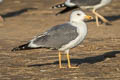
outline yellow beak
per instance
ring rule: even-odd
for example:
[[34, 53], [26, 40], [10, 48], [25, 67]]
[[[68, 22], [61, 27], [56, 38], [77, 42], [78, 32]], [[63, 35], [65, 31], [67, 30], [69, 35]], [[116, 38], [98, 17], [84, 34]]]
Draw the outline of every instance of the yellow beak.
[[91, 16], [87, 16], [89, 15], [85, 16], [85, 19], [90, 20], [94, 18]]

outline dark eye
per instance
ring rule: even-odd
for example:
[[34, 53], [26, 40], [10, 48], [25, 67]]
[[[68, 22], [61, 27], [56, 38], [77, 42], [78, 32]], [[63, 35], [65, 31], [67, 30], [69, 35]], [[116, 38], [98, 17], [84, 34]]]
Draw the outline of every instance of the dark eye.
[[79, 12], [77, 15], [80, 16]]

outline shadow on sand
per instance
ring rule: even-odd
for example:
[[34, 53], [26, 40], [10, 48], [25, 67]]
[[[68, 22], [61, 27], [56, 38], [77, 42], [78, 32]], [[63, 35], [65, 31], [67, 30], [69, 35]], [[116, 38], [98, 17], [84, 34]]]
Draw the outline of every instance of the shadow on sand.
[[38, 8], [25, 8], [17, 11], [11, 12], [9, 12], [5, 14], [0, 15], [4, 18], [7, 18], [17, 16], [22, 14], [23, 13], [27, 12], [29, 10], [36, 10]]
[[[91, 57], [87, 57], [82, 59], [71, 59], [71, 63], [73, 64], [77, 64], [75, 65], [78, 66], [83, 63], [95, 64], [94, 63], [105, 61], [104, 60], [107, 58], [111, 58], [116, 57], [116, 54], [120, 54], [120, 51], [110, 51], [112, 52], [107, 52], [101, 55]], [[59, 64], [59, 61], [56, 61], [53, 63], [39, 64], [28, 65], [28, 67], [35, 67], [39, 66], [52, 65]], [[67, 60], [63, 60], [65, 61], [62, 61], [62, 63], [67, 63]]]

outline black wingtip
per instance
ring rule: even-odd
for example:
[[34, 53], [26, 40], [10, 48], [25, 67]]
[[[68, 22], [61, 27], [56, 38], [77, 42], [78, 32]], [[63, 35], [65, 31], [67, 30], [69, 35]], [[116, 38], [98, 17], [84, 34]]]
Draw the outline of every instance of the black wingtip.
[[65, 3], [60, 3], [62, 4], [58, 4], [51, 7], [53, 9], [59, 8], [66, 7]]
[[10, 51], [14, 52], [20, 50], [17, 46], [16, 48], [14, 48]]
[[15, 49], [14, 47], [11, 51], [13, 52], [22, 50], [26, 50], [28, 48], [22, 47], [16, 47]]
[[14, 52], [14, 51], [27, 50], [32, 48], [28, 47], [29, 43], [26, 44], [22, 45], [21, 45], [12, 49], [11, 51]]
[[75, 6], [73, 7], [67, 7], [63, 10], [57, 13], [56, 14], [57, 17], [59, 14], [63, 14], [75, 9], [79, 7]]

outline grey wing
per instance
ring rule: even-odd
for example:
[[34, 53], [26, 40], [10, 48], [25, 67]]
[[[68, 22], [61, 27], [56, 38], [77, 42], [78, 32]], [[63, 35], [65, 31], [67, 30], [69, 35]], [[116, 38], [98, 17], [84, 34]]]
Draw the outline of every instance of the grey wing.
[[57, 49], [58, 49], [64, 45], [75, 39], [78, 35], [76, 27], [73, 26], [68, 23], [65, 24], [59, 25], [58, 25], [54, 27], [49, 30], [43, 35], [37, 38], [33, 41], [33, 44], [35, 44], [40, 47], [50, 48]]
[[96, 5], [100, 3], [101, 3], [102, 0], [72, 0], [70, 1], [78, 6], [89, 6]]

